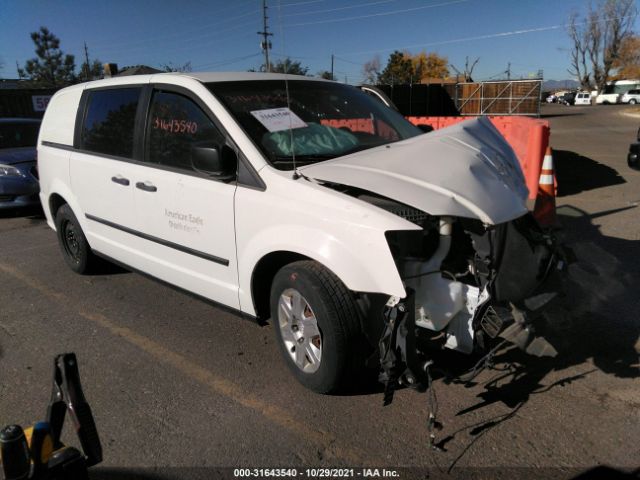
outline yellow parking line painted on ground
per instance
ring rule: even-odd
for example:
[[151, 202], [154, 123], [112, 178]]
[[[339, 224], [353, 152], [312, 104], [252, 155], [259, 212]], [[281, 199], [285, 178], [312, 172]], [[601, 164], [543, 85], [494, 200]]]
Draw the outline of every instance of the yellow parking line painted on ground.
[[[120, 337], [153, 357], [157, 360], [178, 370], [216, 392], [242, 405], [259, 413], [273, 423], [329, 451], [322, 452], [328, 456], [333, 456], [355, 465], [359, 465], [365, 457], [364, 453], [357, 448], [337, 446], [335, 437], [329, 434], [320, 432], [297, 420], [286, 411], [279, 407], [268, 403], [245, 391], [228, 379], [219, 376], [179, 354], [165, 347], [149, 338], [139, 334], [129, 328], [118, 325], [102, 314], [90, 312], [78, 309], [76, 313], [86, 319], [97, 324], [116, 336]], [[68, 306], [68, 300], [64, 294], [56, 291], [34, 278], [27, 275], [10, 265], [0, 262], [0, 270], [36, 290], [43, 295], [54, 301]]]

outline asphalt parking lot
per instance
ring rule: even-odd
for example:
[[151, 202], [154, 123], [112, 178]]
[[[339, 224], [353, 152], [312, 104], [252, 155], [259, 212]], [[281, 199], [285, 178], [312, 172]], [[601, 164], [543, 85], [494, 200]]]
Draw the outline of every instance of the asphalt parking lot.
[[623, 114], [629, 107], [568, 107], [545, 104], [542, 115], [550, 121], [559, 186], [558, 206], [565, 239], [579, 259], [571, 268], [570, 315], [561, 316], [550, 332], [560, 354], [553, 360], [528, 359], [511, 350], [497, 357], [498, 365], [512, 364], [511, 370], [483, 372], [473, 387], [435, 382], [442, 431], [437, 433], [443, 452], [428, 449], [427, 396], [412, 390], [399, 391], [392, 406], [382, 407], [382, 395], [374, 389], [343, 396], [319, 396], [296, 384], [278, 355], [271, 325], [260, 326], [136, 274], [116, 269], [98, 276], [76, 276], [65, 265], [53, 233], [38, 212], [0, 213], [0, 423], [30, 423], [43, 418], [50, 393], [52, 357], [57, 353], [73, 350], [78, 355], [84, 387], [101, 434], [105, 458], [99, 478], [124, 478], [130, 469], [165, 468], [198, 468], [207, 475], [222, 467], [406, 467], [438, 475], [448, 471], [454, 475], [531, 476], [570, 478], [601, 464], [628, 471], [640, 467], [640, 362], [640, 297], [637, 290], [640, 278], [640, 174], [626, 166], [626, 150], [634, 139], [640, 120]]

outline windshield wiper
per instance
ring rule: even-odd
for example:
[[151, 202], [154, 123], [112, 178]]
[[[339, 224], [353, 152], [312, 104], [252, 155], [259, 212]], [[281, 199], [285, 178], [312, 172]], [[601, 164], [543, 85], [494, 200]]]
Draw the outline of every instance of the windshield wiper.
[[[318, 154], [311, 155], [295, 155], [295, 163], [300, 164], [314, 163], [316, 162], [328, 160], [336, 157], [339, 155], [331, 154], [326, 154], [322, 155]], [[272, 163], [277, 163], [294, 164], [294, 158], [291, 156], [276, 156], [271, 158]]]

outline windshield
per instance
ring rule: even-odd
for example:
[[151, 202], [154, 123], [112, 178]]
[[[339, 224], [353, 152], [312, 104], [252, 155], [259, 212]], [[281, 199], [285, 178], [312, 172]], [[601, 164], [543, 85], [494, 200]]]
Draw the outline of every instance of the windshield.
[[210, 83], [208, 87], [236, 118], [246, 132], [265, 155], [269, 162], [278, 169], [289, 170], [299, 166], [329, 159], [419, 135], [423, 133], [398, 113], [354, 87], [336, 83], [305, 80], [288, 80], [289, 101], [287, 101], [287, 87], [283, 80], [266, 80]]
[[6, 123], [0, 123], [0, 148], [12, 148], [36, 146], [40, 124], [38, 123], [24, 122]]

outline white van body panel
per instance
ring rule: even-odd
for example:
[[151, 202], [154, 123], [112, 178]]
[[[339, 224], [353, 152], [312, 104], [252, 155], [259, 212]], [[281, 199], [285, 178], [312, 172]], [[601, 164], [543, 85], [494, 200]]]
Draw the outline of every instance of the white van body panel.
[[238, 272], [236, 258], [234, 219], [234, 207], [235, 185], [168, 171], [137, 166], [143, 169], [135, 179], [157, 187], [157, 192], [150, 193], [137, 188], [133, 189], [136, 223], [136, 228], [146, 234], [177, 245], [182, 245], [209, 257], [207, 258], [171, 248], [152, 241], [147, 241], [145, 251], [149, 254], [137, 261], [139, 269], [165, 281], [176, 284], [182, 288], [236, 309], [239, 309], [238, 292]]
[[303, 178], [293, 179], [291, 172], [281, 172], [266, 166], [260, 173], [268, 186], [266, 191], [239, 187], [236, 194], [236, 234], [240, 287], [240, 302], [243, 311], [254, 314], [251, 287], [252, 272], [259, 261], [272, 252], [294, 252], [317, 261], [335, 273], [350, 290], [365, 292], [384, 293], [404, 298], [406, 293], [385, 237], [385, 231], [396, 230], [420, 230], [419, 226], [369, 204], [334, 191]]
[[73, 138], [78, 107], [83, 89], [83, 85], [77, 85], [56, 92], [51, 99], [44, 115], [39, 134], [39, 144], [43, 141], [51, 142], [66, 145], [73, 145]]
[[616, 93], [612, 93], [610, 94], [598, 94], [596, 98], [596, 104], [615, 104], [619, 103], [620, 98], [620, 94]]

